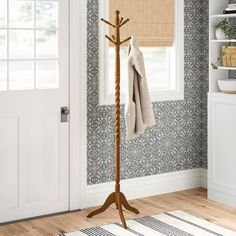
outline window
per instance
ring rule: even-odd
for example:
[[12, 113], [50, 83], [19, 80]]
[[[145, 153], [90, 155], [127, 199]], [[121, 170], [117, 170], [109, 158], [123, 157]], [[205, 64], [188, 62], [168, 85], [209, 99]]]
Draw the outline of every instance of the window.
[[[147, 75], [149, 87], [156, 90], [166, 90], [174, 86], [171, 84], [169, 70], [167, 69], [171, 66], [170, 61], [170, 52], [169, 48], [159, 47], [140, 47], [140, 48], [144, 55], [146, 73]], [[125, 94], [125, 80], [127, 76], [127, 66], [128, 54], [127, 49], [123, 47], [120, 52], [121, 58], [121, 69], [122, 67], [121, 74], [121, 93]], [[114, 77], [114, 67], [115, 69], [114, 60], [114, 56], [115, 56], [113, 47], [109, 47], [109, 75], [108, 86], [110, 94], [114, 93], [114, 88], [115, 84]]]
[[32, 0], [0, 0], [0, 91], [13, 90], [44, 89], [59, 88], [58, 63], [58, 1]]
[[[154, 46], [155, 43], [145, 41], [144, 46], [139, 47], [144, 55], [146, 71], [150, 94], [153, 102], [155, 101], [178, 100], [184, 99], [184, 51], [184, 0], [175, 0], [175, 19], [173, 44], [171, 41], [170, 44], [173, 46]], [[100, 104], [103, 105], [114, 104], [114, 48], [110, 47], [104, 36], [105, 34], [109, 34], [108, 29], [102, 22], [100, 25], [100, 79], [99, 84]], [[123, 47], [121, 50], [121, 96], [122, 102], [124, 102], [125, 92], [125, 82], [127, 78], [127, 48]], [[102, 0], [101, 2], [100, 11], [101, 17], [109, 19], [109, 0]], [[127, 33], [128, 32], [121, 32], [122, 36]], [[146, 46], [149, 42], [150, 46]], [[124, 35], [125, 38], [128, 35]], [[169, 44], [169, 42], [165, 43]]]

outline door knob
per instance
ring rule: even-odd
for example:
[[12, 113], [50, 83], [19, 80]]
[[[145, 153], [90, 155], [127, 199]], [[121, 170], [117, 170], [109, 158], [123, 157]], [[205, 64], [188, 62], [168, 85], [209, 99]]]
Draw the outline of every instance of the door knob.
[[61, 121], [62, 123], [67, 122], [68, 122], [68, 117], [70, 113], [69, 108], [67, 107], [61, 107]]

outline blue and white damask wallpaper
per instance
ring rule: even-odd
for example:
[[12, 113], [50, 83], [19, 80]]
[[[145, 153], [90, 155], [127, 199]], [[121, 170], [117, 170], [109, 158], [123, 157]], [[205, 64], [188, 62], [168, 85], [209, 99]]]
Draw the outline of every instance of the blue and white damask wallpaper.
[[[157, 125], [147, 130], [145, 134], [136, 139], [126, 143], [125, 136], [125, 132], [124, 107], [122, 107], [122, 143], [121, 148], [122, 160], [122, 178], [125, 179], [146, 176], [207, 166], [207, 106], [208, 76], [208, 0], [185, 0], [185, 97], [184, 101], [158, 102], [153, 104]], [[98, 98], [99, 46], [98, 36], [99, 32], [98, 27], [99, 21], [98, 16], [99, 0], [88, 0], [88, 92], [88, 168], [88, 172], [87, 181], [89, 185], [112, 181], [114, 177], [114, 106], [98, 106]]]

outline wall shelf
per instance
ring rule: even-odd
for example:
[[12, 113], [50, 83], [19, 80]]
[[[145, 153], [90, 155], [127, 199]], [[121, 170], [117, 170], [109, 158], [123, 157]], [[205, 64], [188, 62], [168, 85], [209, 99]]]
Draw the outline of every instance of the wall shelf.
[[236, 67], [227, 67], [219, 66], [218, 69], [221, 70], [236, 70]]
[[215, 15], [210, 15], [210, 18], [236, 18], [236, 14], [217, 14]]
[[211, 39], [210, 42], [215, 43], [236, 43], [236, 39], [230, 39], [232, 40], [225, 39], [225, 40]]
[[222, 99], [220, 98], [224, 99], [228, 98], [231, 102], [233, 98], [235, 102], [236, 100], [236, 94], [228, 94], [221, 92], [211, 92], [207, 94], [209, 95], [207, 96], [210, 96], [212, 98], [217, 98]]

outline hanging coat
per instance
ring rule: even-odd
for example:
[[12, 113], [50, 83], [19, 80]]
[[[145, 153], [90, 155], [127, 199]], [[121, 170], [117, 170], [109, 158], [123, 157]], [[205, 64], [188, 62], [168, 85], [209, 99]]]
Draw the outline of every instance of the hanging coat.
[[126, 129], [126, 136], [127, 140], [135, 138], [138, 135], [143, 134], [146, 128], [155, 125], [155, 119], [149, 93], [148, 88], [145, 70], [143, 54], [138, 47], [135, 39], [132, 37], [130, 41], [129, 49], [128, 64], [128, 77], [126, 85], [126, 103], [125, 107]]

